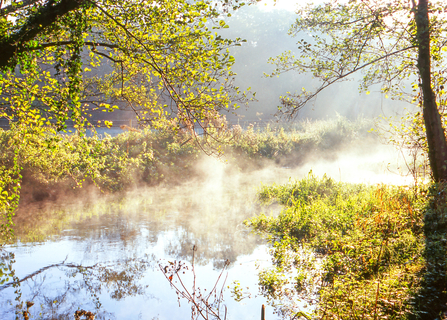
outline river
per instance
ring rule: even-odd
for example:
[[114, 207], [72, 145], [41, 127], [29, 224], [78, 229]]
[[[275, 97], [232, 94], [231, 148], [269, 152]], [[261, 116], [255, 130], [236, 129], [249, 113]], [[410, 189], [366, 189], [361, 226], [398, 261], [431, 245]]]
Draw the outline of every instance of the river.
[[[202, 179], [182, 183], [173, 187], [137, 188], [120, 195], [103, 195], [93, 188], [85, 190], [80, 197], [30, 205], [20, 209], [15, 219], [16, 243], [2, 247], [0, 265], [4, 269], [0, 281], [0, 319], [24, 319], [23, 312], [28, 310], [31, 319], [73, 319], [76, 311], [84, 310], [94, 313], [97, 319], [191, 319], [191, 303], [176, 294], [175, 285], [183, 294], [206, 297], [214, 287], [220, 304], [211, 304], [212, 296], [208, 301], [214, 311], [220, 306], [221, 318], [234, 319], [260, 319], [261, 305], [266, 304], [266, 319], [278, 318], [258, 287], [258, 271], [271, 266], [268, 248], [265, 241], [250, 233], [243, 224], [244, 220], [261, 212], [274, 215], [280, 211], [278, 207], [261, 208], [256, 202], [256, 189], [263, 183], [285, 183], [292, 177], [302, 177], [310, 168], [319, 174], [316, 165], [292, 172], [289, 168], [275, 168], [254, 170], [243, 175], [220, 160], [209, 158], [198, 165], [203, 170]], [[358, 177], [373, 176], [372, 172], [356, 173], [350, 161], [345, 166], [324, 164], [321, 170], [332, 170], [334, 178], [348, 173]], [[184, 268], [173, 274], [172, 269], [183, 263]], [[7, 277], [13, 270], [15, 277]], [[366, 161], [359, 161], [364, 168]], [[27, 308], [26, 302], [34, 304]]]
[[[222, 162], [217, 161], [206, 178], [172, 187], [141, 188], [130, 191], [123, 195], [102, 195], [94, 191], [84, 192], [82, 198], [44, 203], [37, 203], [20, 210], [15, 218], [17, 242], [4, 247], [2, 261], [3, 267], [11, 266], [16, 278], [5, 279], [0, 287], [0, 319], [22, 319], [27, 300], [35, 304], [28, 309], [33, 319], [74, 319], [75, 310], [86, 310], [96, 314], [96, 319], [189, 319], [191, 315], [191, 304], [185, 299], [179, 299], [164, 272], [165, 268], [179, 262], [185, 263], [188, 268], [185, 273], [179, 272], [181, 279], [189, 293], [193, 293], [194, 273], [196, 278], [196, 288], [204, 294], [212, 289], [224, 268], [217, 290], [224, 288], [221, 312], [227, 312], [227, 319], [260, 319], [261, 306], [267, 302], [258, 289], [258, 269], [270, 266], [270, 259], [265, 242], [249, 232], [241, 222], [263, 210], [255, 202], [256, 187], [262, 181], [270, 182], [281, 177], [286, 180], [286, 172], [258, 171], [242, 179], [240, 175], [229, 175]], [[266, 319], [274, 319], [273, 309], [267, 307]], [[180, 280], [174, 276], [172, 284], [179, 286]], [[191, 268], [194, 245], [194, 272]]]

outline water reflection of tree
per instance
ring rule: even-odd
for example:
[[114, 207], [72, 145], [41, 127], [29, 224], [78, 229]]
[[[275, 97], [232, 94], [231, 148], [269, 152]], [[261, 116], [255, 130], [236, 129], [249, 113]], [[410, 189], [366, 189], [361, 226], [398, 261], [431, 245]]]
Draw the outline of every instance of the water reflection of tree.
[[[105, 292], [114, 300], [120, 300], [127, 297], [145, 294], [146, 287], [138, 282], [143, 278], [146, 269], [155, 267], [153, 257], [146, 256], [142, 259], [127, 259], [104, 264], [98, 264], [86, 266], [63, 262], [46, 266], [20, 279], [16, 277], [11, 281], [2, 281], [8, 279], [4, 276], [0, 278], [1, 283], [0, 290], [0, 308], [5, 311], [2, 317], [8, 316], [20, 319], [23, 312], [26, 308], [26, 301], [33, 301], [34, 307], [29, 308], [30, 314], [43, 319], [73, 319], [75, 311], [82, 309], [94, 312], [97, 319], [114, 319], [114, 315], [103, 308], [101, 301], [101, 294]], [[7, 265], [14, 272], [13, 265], [14, 261], [9, 257], [4, 256], [0, 263], [1, 267]], [[56, 283], [52, 281], [52, 275], [60, 276]], [[64, 276], [64, 281], [59, 280]]]
[[13, 253], [4, 251], [0, 247], [0, 289], [1, 291], [1, 287], [11, 280], [12, 280], [15, 274], [14, 272], [13, 265], [15, 262], [15, 256]]
[[197, 245], [202, 253], [196, 257], [196, 265], [203, 265], [212, 261], [216, 268], [221, 268], [224, 261], [234, 262], [240, 254], [251, 254], [260, 241], [250, 235], [242, 224], [243, 220], [254, 215], [259, 209], [255, 207], [247, 194], [237, 189], [224, 191], [217, 193], [191, 193], [195, 186], [182, 186], [173, 188], [142, 190], [113, 201], [106, 198], [77, 207], [71, 206], [65, 208], [61, 206], [56, 210], [41, 210], [34, 214], [34, 218], [30, 221], [23, 219], [18, 223], [16, 232], [21, 241], [41, 240], [47, 237], [57, 238], [57, 236], [68, 235], [62, 231], [71, 228], [74, 241], [85, 247], [84, 252], [99, 252], [107, 250], [106, 246], [113, 242], [118, 251], [127, 252], [134, 251], [142, 247], [147, 249], [147, 243], [154, 244], [168, 233], [172, 234], [165, 248], [165, 254], [178, 260], [190, 260], [190, 250], [193, 245]]

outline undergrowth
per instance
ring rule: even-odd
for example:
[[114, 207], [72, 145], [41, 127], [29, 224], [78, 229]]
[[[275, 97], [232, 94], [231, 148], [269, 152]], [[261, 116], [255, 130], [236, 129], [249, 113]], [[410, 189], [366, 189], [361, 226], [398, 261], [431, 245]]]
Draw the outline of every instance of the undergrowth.
[[[283, 299], [282, 305], [277, 303], [278, 310], [284, 315], [296, 318], [340, 319], [441, 319], [446, 305], [446, 230], [447, 223], [446, 186], [420, 187], [413, 188], [381, 185], [367, 186], [336, 182], [326, 177], [319, 179], [310, 173], [307, 178], [281, 186], [275, 185], [262, 187], [259, 193], [259, 200], [266, 205], [276, 200], [285, 207], [278, 217], [260, 215], [245, 222], [255, 231], [266, 237], [272, 245], [272, 255], [275, 268], [260, 274], [260, 283], [265, 295]], [[311, 304], [312, 308], [302, 309], [303, 303]], [[281, 283], [280, 278], [290, 278]]]
[[[124, 132], [114, 137], [107, 135], [103, 137], [81, 137], [77, 135], [57, 135], [49, 131], [30, 132], [27, 137], [27, 143], [23, 145], [18, 130], [0, 130], [0, 167], [8, 168], [12, 166], [15, 156], [21, 169], [20, 173], [23, 178], [22, 198], [32, 192], [34, 200], [49, 199], [53, 193], [93, 183], [103, 191], [108, 192], [118, 191], [139, 185], [156, 185], [164, 182], [171, 183], [192, 177], [195, 173], [193, 167], [195, 162], [203, 152], [198, 143], [206, 143], [216, 150], [223, 150], [226, 158], [241, 169], [260, 167], [271, 161], [290, 166], [299, 166], [308, 156], [310, 151], [321, 158], [331, 157], [328, 146], [335, 152], [334, 141], [342, 141], [344, 145], [357, 142], [364, 137], [371, 124], [361, 119], [352, 122], [344, 118], [333, 120], [315, 122], [315, 128], [308, 122], [302, 122], [300, 126], [292, 126], [284, 128], [274, 125], [268, 126], [262, 130], [255, 130], [252, 125], [244, 131], [239, 125], [227, 130], [215, 132], [217, 140], [201, 137], [199, 142], [187, 132], [169, 129], [156, 131], [147, 129]], [[18, 154], [16, 145], [22, 145]], [[35, 186], [31, 191], [26, 186]]]
[[226, 142], [227, 147], [226, 151], [239, 157], [245, 157], [249, 159], [257, 161], [261, 160], [260, 165], [265, 163], [261, 161], [266, 159], [273, 160], [278, 164], [285, 166], [292, 167], [300, 166], [311, 157], [317, 157], [320, 159], [334, 159], [339, 152], [344, 148], [361, 141], [364, 143], [369, 139], [373, 140], [375, 137], [367, 132], [372, 128], [372, 123], [368, 120], [361, 118], [354, 121], [350, 121], [342, 117], [335, 118], [337, 119], [311, 121], [307, 120], [293, 123], [271, 123], [261, 130], [256, 130], [254, 126], [250, 126], [245, 130], [237, 126], [232, 127], [230, 136]]
[[[186, 172], [188, 167], [198, 156], [198, 150], [191, 144], [180, 145], [184, 137], [167, 132], [155, 132], [148, 130], [140, 132], [126, 132], [115, 137], [107, 135], [101, 139], [97, 136], [89, 137], [81, 137], [77, 135], [56, 135], [48, 133], [34, 136], [32, 142], [23, 147], [18, 155], [24, 184], [29, 184], [39, 185], [40, 189], [51, 188], [61, 184], [70, 188], [79, 187], [86, 183], [94, 183], [101, 189], [105, 191], [118, 191], [142, 183], [149, 185], [157, 184], [164, 180], [176, 177], [180, 171]], [[21, 142], [16, 140], [15, 130], [0, 131], [0, 164], [6, 167], [10, 164], [14, 154], [15, 146]]]

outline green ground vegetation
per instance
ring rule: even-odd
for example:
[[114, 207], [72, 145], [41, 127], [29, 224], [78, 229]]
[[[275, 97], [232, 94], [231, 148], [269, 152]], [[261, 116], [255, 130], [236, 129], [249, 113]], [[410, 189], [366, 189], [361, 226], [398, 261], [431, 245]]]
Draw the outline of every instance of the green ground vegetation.
[[443, 184], [428, 186], [405, 187], [381, 185], [370, 186], [337, 182], [327, 177], [317, 178], [311, 172], [307, 178], [284, 185], [263, 186], [259, 192], [259, 200], [266, 205], [276, 202], [285, 207], [277, 217], [262, 214], [246, 222], [253, 230], [267, 238], [272, 246], [274, 268], [260, 273], [260, 283], [262, 291], [272, 302], [282, 314], [299, 319], [444, 319], [447, 294], [446, 263], [446, 219], [447, 215], [446, 196], [447, 186]]
[[[119, 191], [138, 183], [145, 183], [151, 185], [158, 183], [168, 175], [173, 176], [180, 170], [187, 168], [189, 163], [197, 156], [198, 152], [191, 144], [180, 145], [185, 137], [166, 131], [158, 131], [144, 130], [140, 132], [125, 132], [115, 137], [108, 136], [100, 137], [96, 135], [91, 137], [81, 137], [75, 134], [71, 135], [55, 135], [51, 133], [44, 133], [34, 136], [33, 142], [21, 148], [18, 160], [21, 166], [21, 172], [24, 186], [28, 183], [42, 185], [46, 188], [52, 189], [61, 185], [71, 188], [93, 183], [100, 189], [107, 192]], [[18, 143], [16, 131], [12, 130], [0, 131], [0, 143], [3, 150], [0, 160], [3, 165], [8, 166], [13, 158], [15, 147]]]
[[[0, 165], [7, 169], [12, 168], [14, 159], [18, 161], [23, 188], [30, 184], [38, 185], [40, 190], [53, 190], [71, 189], [92, 183], [105, 192], [119, 191], [142, 184], [147, 185], [154, 185], [165, 182], [170, 183], [181, 181], [179, 177], [186, 178], [194, 175], [193, 165], [202, 153], [201, 147], [203, 142], [198, 143], [187, 131], [176, 131], [168, 127], [163, 130], [142, 130], [126, 131], [114, 137], [107, 135], [103, 136], [81, 137], [75, 134], [67, 135], [57, 135], [50, 131], [27, 131], [27, 144], [20, 144], [21, 138], [20, 129], [0, 130]], [[333, 120], [312, 122], [306, 121], [285, 128], [273, 125], [258, 130], [251, 126], [244, 130], [239, 125], [217, 133], [219, 140], [215, 141], [208, 137], [208, 144], [214, 144], [216, 149], [222, 148], [226, 158], [243, 168], [263, 166], [266, 161], [286, 162], [291, 166], [299, 166], [306, 158], [310, 152], [331, 158], [337, 150], [336, 145], [343, 146], [357, 143], [368, 135], [367, 130], [372, 124], [365, 120], [350, 121], [344, 118]]]
[[346, 118], [338, 116], [337, 118], [329, 120], [319, 120], [311, 121], [307, 120], [290, 123], [273, 123], [269, 125], [261, 130], [256, 130], [253, 126], [249, 126], [246, 131], [235, 125], [232, 130], [233, 137], [227, 139], [232, 153], [241, 156], [247, 157], [253, 160], [269, 159], [273, 159], [278, 163], [291, 167], [299, 166], [311, 156], [328, 159], [333, 159], [342, 149], [359, 143], [363, 140], [365, 142], [369, 142], [377, 138], [368, 132], [373, 125], [370, 120], [359, 118], [353, 121], [347, 120]]
[[94, 135], [90, 137], [73, 134], [58, 134], [54, 128], [39, 125], [33, 126], [13, 123], [11, 130], [0, 130], [0, 166], [9, 180], [2, 180], [2, 189], [7, 191], [0, 200], [2, 216], [2, 239], [11, 238], [12, 217], [18, 205], [36, 201], [57, 199], [61, 193], [65, 196], [82, 191], [82, 187], [93, 185], [103, 193], [117, 192], [144, 185], [157, 185], [161, 183], [176, 183], [198, 176], [194, 166], [203, 154], [203, 146], [207, 145], [216, 150], [223, 151], [225, 159], [242, 170], [249, 170], [273, 163], [291, 167], [298, 166], [308, 159], [311, 154], [320, 158], [332, 158], [335, 153], [348, 145], [354, 145], [367, 139], [371, 122], [361, 119], [352, 121], [339, 117], [338, 119], [323, 121], [305, 121], [281, 126], [277, 124], [272, 124], [260, 129], [250, 126], [245, 129], [237, 125], [230, 128], [227, 124], [211, 126], [207, 129], [213, 136], [207, 135], [198, 141], [188, 130], [180, 130], [167, 126], [158, 130], [149, 129], [124, 131], [116, 137]]

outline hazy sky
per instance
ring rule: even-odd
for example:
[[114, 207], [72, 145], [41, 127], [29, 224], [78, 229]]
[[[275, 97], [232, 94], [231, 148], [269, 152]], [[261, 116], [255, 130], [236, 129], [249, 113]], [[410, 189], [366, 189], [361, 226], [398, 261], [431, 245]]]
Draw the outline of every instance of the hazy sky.
[[[230, 27], [222, 31], [223, 36], [230, 38], [240, 37], [248, 41], [242, 46], [234, 48], [231, 53], [237, 58], [233, 70], [238, 74], [236, 81], [242, 90], [251, 87], [256, 93], [257, 102], [251, 102], [249, 108], [241, 108], [238, 112], [240, 119], [252, 122], [262, 120], [269, 120], [277, 111], [280, 96], [290, 92], [297, 92], [304, 86], [308, 90], [315, 89], [319, 83], [309, 75], [304, 75], [293, 72], [289, 72], [273, 78], [265, 78], [264, 73], [270, 73], [274, 68], [267, 60], [289, 50], [296, 53], [296, 43], [301, 37], [292, 37], [287, 34], [289, 28], [296, 18], [294, 11], [297, 4], [302, 4], [306, 1], [288, 0], [278, 0], [274, 7], [273, 0], [263, 0], [257, 4], [244, 7], [236, 12], [227, 21]], [[306, 105], [299, 113], [298, 119], [318, 119], [336, 116], [338, 114], [351, 118], [355, 118], [359, 116], [374, 117], [381, 115], [390, 116], [410, 105], [387, 99], [380, 93], [378, 88], [372, 88], [369, 95], [358, 90], [358, 81], [346, 81], [338, 85], [333, 85], [322, 92], [313, 103]], [[236, 119], [233, 115], [230, 119]]]
[[269, 11], [274, 10], [283, 10], [294, 11], [297, 4], [301, 3], [301, 4], [306, 2], [308, 1], [302, 0], [303, 1], [295, 0], [277, 0], [276, 3], [272, 0], [262, 0], [261, 2], [257, 4], [263, 10]]

